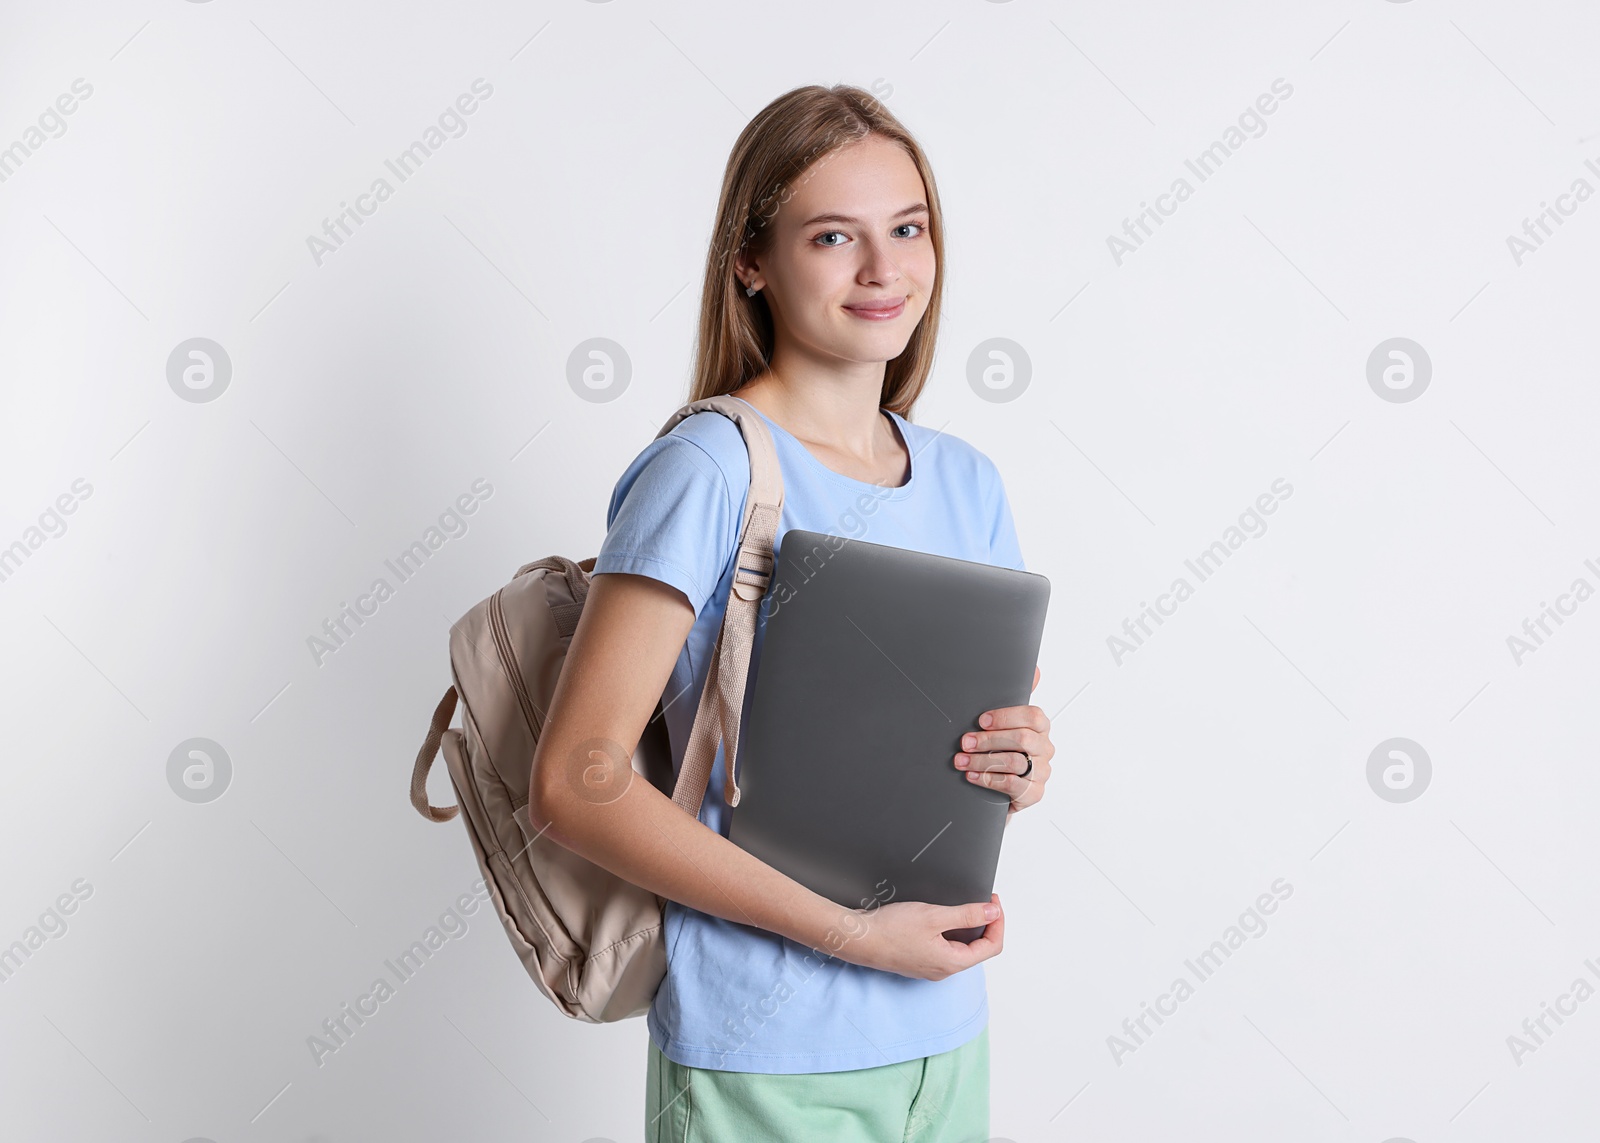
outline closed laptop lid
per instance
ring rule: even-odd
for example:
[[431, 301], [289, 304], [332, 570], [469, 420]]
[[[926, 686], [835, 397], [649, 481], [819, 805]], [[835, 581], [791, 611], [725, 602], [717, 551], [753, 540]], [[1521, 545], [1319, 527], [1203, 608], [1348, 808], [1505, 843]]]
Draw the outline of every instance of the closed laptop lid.
[[1029, 703], [1048, 601], [1050, 581], [1039, 574], [793, 528], [783, 535], [772, 585], [762, 605], [768, 611], [749, 718], [740, 733], [738, 775], [741, 801], [732, 811], [729, 839], [824, 897], [854, 909], [904, 899], [950, 905], [989, 901], [1010, 797], [972, 782], [952, 764], [962, 737], [986, 710]]

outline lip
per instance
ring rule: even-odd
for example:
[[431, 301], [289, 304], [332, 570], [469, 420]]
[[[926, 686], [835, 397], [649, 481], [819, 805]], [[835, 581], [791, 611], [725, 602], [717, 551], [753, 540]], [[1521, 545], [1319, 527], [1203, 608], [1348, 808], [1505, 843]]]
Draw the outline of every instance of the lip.
[[842, 307], [855, 316], [868, 320], [879, 321], [893, 320], [904, 312], [906, 297], [900, 297], [891, 303], [887, 300], [878, 300]]

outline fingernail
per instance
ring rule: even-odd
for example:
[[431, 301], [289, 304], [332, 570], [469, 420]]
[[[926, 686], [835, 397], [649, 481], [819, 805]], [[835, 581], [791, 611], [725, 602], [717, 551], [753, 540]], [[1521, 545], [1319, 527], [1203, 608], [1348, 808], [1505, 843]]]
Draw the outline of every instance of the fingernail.
[[984, 906], [984, 915], [986, 920], [993, 921], [999, 917], [1000, 911], [997, 905], [991, 903]]
[[986, 728], [992, 723], [992, 716], [986, 712], [980, 718], [980, 725]]
[[969, 761], [964, 755], [957, 755], [955, 761], [956, 768], [965, 769], [969, 766]]

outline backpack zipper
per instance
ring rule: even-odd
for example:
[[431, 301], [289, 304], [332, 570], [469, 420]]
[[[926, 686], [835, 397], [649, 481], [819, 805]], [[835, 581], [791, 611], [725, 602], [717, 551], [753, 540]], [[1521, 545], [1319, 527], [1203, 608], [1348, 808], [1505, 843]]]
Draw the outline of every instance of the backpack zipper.
[[542, 732], [543, 720], [536, 716], [534, 704], [527, 692], [522, 675], [515, 663], [501, 605], [502, 588], [491, 596], [489, 609], [491, 630], [502, 665], [512, 686], [533, 735], [537, 739]]

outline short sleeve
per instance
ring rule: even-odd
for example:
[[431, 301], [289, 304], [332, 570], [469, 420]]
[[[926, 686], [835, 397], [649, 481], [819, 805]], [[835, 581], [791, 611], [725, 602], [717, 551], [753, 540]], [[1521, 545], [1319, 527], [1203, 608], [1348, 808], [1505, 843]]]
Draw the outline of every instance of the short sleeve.
[[995, 565], [1026, 571], [1007, 494], [998, 470], [991, 465], [995, 507], [993, 512], [989, 562]]
[[737, 536], [728, 481], [715, 461], [695, 441], [671, 433], [654, 439], [630, 464], [616, 485], [608, 509], [607, 530], [591, 574], [622, 572], [643, 575], [680, 589], [698, 614], [715, 592], [736, 546]]

